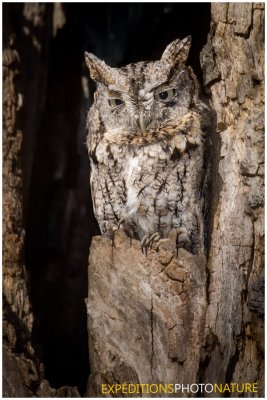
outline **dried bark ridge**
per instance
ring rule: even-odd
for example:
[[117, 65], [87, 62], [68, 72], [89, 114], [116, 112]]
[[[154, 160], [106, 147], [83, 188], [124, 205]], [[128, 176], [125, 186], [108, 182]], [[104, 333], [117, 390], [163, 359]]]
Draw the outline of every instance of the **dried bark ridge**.
[[10, 34], [9, 47], [4, 48], [3, 55], [3, 157], [4, 162], [3, 169], [3, 293], [4, 299], [3, 306], [4, 310], [3, 317], [3, 334], [12, 349], [17, 348], [27, 355], [12, 359], [10, 349], [4, 345], [3, 351], [6, 368], [4, 378], [4, 394], [10, 393], [22, 396], [29, 395], [30, 390], [21, 383], [16, 390], [13, 386], [14, 382], [20, 381], [22, 376], [29, 385], [39, 378], [33, 361], [34, 353], [30, 340], [33, 318], [26, 282], [26, 272], [22, 256], [23, 250], [25, 233], [22, 224], [22, 172], [18, 160], [20, 156], [22, 143], [22, 132], [18, 127], [18, 115], [22, 104], [21, 97], [18, 92], [17, 82], [19, 55], [14, 47], [13, 39]]
[[[263, 278], [263, 161], [263, 46], [263, 25], [264, 7], [262, 3], [220, 3], [212, 5], [212, 17], [211, 32], [208, 45], [204, 50], [202, 60], [205, 82], [210, 92], [212, 105], [217, 115], [217, 134], [221, 141], [219, 172], [222, 183], [219, 199], [213, 220], [211, 250], [209, 258], [210, 281], [209, 294], [209, 304], [206, 317], [206, 341], [208, 347], [211, 335], [213, 339], [212, 348], [206, 352], [204, 378], [208, 381], [258, 382], [262, 384], [262, 370], [263, 322], [259, 314], [253, 312], [249, 299], [254, 296], [255, 281], [259, 296], [261, 284], [257, 285]], [[213, 48], [213, 68], [207, 53]]]
[[33, 343], [32, 334], [34, 319], [28, 289], [29, 277], [25, 267], [25, 235], [24, 224], [26, 211], [24, 207], [27, 204], [37, 127], [40, 121], [45, 96], [46, 78], [50, 32], [52, 28], [52, 6], [40, 3], [10, 4], [6, 3], [3, 9], [4, 16], [3, 23], [4, 27], [3, 60], [3, 225], [3, 338], [3, 397], [81, 397], [76, 388], [62, 387], [54, 390], [44, 378], [44, 366], [38, 359]]
[[22, 133], [17, 127], [17, 115], [18, 111], [21, 107], [17, 93], [16, 82], [16, 77], [18, 73], [18, 65], [19, 57], [18, 52], [14, 49], [8, 48], [3, 51], [3, 105], [4, 109], [3, 132], [3, 158], [5, 162], [3, 172], [3, 214], [4, 218], [3, 225], [3, 263], [4, 267], [3, 274], [3, 279], [4, 295], [13, 312], [24, 322], [27, 328], [31, 331], [32, 323], [32, 316], [29, 303], [26, 285], [26, 276], [22, 258], [22, 252], [24, 241], [24, 232], [21, 225], [22, 217], [22, 174], [19, 165], [15, 168], [18, 155], [20, 154], [22, 141]]
[[170, 240], [163, 241], [146, 255], [142, 254], [140, 242], [133, 240], [131, 245], [123, 233], [117, 232], [114, 248], [110, 239], [94, 236], [90, 252], [89, 298], [87, 302], [90, 357], [92, 370], [89, 386], [89, 396], [101, 394], [101, 383], [127, 382], [136, 383], [174, 383], [179, 375], [184, 383], [196, 382], [202, 349], [199, 345], [203, 340], [204, 318], [207, 304], [206, 299], [206, 257], [194, 256], [183, 249], [179, 250], [177, 259], [175, 243]]

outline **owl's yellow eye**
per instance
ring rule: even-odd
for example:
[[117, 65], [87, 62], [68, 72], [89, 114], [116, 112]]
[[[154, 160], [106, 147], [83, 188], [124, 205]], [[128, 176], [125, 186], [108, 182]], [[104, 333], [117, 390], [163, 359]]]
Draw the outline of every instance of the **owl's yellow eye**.
[[155, 97], [156, 100], [165, 101], [169, 101], [174, 97], [176, 92], [175, 89], [171, 89], [164, 91], [156, 94]]
[[116, 107], [123, 104], [123, 101], [121, 99], [115, 98], [111, 98], [108, 100], [110, 107]]

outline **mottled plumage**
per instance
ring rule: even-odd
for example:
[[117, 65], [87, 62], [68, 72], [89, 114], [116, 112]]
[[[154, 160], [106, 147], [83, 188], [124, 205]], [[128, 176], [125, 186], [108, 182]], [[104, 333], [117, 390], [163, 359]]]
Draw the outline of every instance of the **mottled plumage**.
[[209, 111], [207, 106], [199, 100], [197, 80], [191, 68], [185, 65], [191, 42], [190, 37], [181, 40], [176, 40], [167, 47], [159, 61], [130, 64], [121, 68], [111, 68], [92, 54], [85, 54], [91, 77], [97, 82], [97, 90], [87, 119], [88, 133], [87, 142], [91, 167], [91, 189], [95, 214], [103, 235], [112, 236], [113, 229], [120, 225], [130, 232], [131, 236], [139, 238], [144, 246], [149, 244], [155, 237], [167, 237], [172, 235], [176, 238], [178, 247], [182, 246], [194, 253], [203, 249], [203, 198], [202, 191], [205, 174], [204, 164], [205, 134], [207, 128]]

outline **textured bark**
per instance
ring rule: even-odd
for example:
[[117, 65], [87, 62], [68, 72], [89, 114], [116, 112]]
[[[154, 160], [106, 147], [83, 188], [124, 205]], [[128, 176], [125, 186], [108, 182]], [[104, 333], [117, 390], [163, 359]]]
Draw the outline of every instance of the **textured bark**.
[[[209, 288], [209, 304], [206, 317], [206, 343], [205, 368], [202, 373], [206, 381], [215, 382], [258, 382], [263, 397], [263, 390], [263, 249], [264, 224], [263, 219], [263, 189], [264, 159], [263, 140], [264, 118], [264, 91], [263, 87], [264, 67], [263, 29], [264, 7], [262, 3], [224, 3], [212, 5], [212, 21], [209, 48], [212, 49], [214, 66], [218, 73], [217, 78], [207, 72], [205, 82], [210, 91], [212, 108], [216, 111], [217, 122], [214, 145], [217, 149], [218, 168], [216, 194], [212, 227], [212, 237], [209, 264], [210, 283]], [[204, 71], [209, 64], [204, 62]], [[212, 336], [212, 349], [210, 342]]]
[[[148, 252], [147, 256], [142, 254], [140, 242], [133, 240], [131, 244], [128, 238], [118, 233], [113, 247], [111, 240], [99, 237], [94, 238], [91, 246], [90, 263], [88, 313], [88, 322], [91, 374], [89, 389], [90, 397], [101, 393], [101, 384], [118, 382], [139, 383], [174, 383], [178, 375], [184, 383], [196, 382], [201, 353], [201, 344], [203, 340], [204, 320], [206, 308], [206, 285], [205, 257], [199, 257], [180, 249], [177, 256], [174, 242], [167, 240]], [[183, 346], [186, 340], [188, 346]]]
[[44, 105], [49, 46], [49, 40], [52, 35], [52, 16], [53, 6], [39, 3], [4, 4], [3, 82], [3, 237], [3, 334], [4, 338], [3, 355], [3, 397], [80, 397], [79, 393], [76, 388], [62, 387], [57, 390], [51, 388], [49, 384], [44, 378], [44, 367], [38, 358], [33, 339], [33, 333], [34, 319], [30, 297], [29, 280], [29, 273], [25, 267], [25, 229], [24, 224], [30, 184], [36, 133], [39, 127], [41, 115]]
[[172, 248], [172, 241], [168, 241], [153, 249], [146, 258], [141, 252], [139, 243], [134, 241], [130, 248], [128, 239], [118, 236], [114, 248], [108, 239], [95, 237], [91, 246], [89, 264], [88, 324], [91, 371], [88, 394], [101, 396], [101, 383], [132, 383], [258, 383], [258, 392], [243, 395], [259, 397], [264, 395], [263, 382], [263, 287], [263, 161], [263, 97], [263, 25], [264, 5], [260, 3], [212, 3], [212, 22], [208, 42], [201, 55], [204, 84], [216, 117], [216, 122], [212, 136], [212, 190], [210, 232], [207, 267], [204, 260], [181, 250], [176, 258]]
[[[3, 54], [3, 226], [3, 291], [4, 299], [3, 330], [4, 336], [11, 350], [15, 351], [16, 348], [28, 355], [27, 356], [29, 369], [34, 353], [30, 340], [32, 330], [33, 318], [27, 285], [27, 280], [23, 256], [24, 244], [23, 212], [22, 195], [22, 169], [21, 162], [22, 140], [22, 131], [20, 121], [20, 115], [23, 104], [23, 98], [18, 88], [18, 76], [20, 72], [20, 58], [16, 44], [16, 38], [14, 32], [9, 24], [10, 15], [7, 10], [7, 20], [5, 20], [5, 40]], [[5, 384], [9, 381], [4, 379], [4, 392], [12, 397], [17, 386], [17, 395], [26, 395], [29, 390], [25, 381], [25, 368], [18, 375], [14, 371], [14, 376], [9, 372], [7, 376], [16, 377], [23, 376], [22, 382], [13, 388], [10, 393]], [[32, 383], [34, 384], [39, 380], [35, 367], [32, 374]], [[7, 352], [4, 361], [9, 359]]]

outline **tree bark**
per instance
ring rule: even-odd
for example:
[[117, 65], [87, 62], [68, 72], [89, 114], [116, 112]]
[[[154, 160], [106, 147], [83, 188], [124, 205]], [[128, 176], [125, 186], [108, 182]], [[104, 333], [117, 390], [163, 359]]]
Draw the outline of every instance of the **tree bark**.
[[23, 4], [4, 4], [3, 80], [3, 231], [3, 391], [3, 397], [81, 397], [76, 388], [62, 387], [57, 390], [50, 387], [48, 381], [44, 379], [44, 366], [40, 361], [34, 345], [33, 334], [34, 319], [30, 297], [29, 282], [29, 273], [25, 267], [25, 216], [30, 184], [36, 133], [39, 127], [41, 115], [44, 105], [49, 46], [49, 41], [52, 35], [52, 6], [39, 3], [27, 3]]
[[[39, 378], [36, 366], [34, 362], [34, 351], [30, 340], [32, 332], [33, 317], [27, 284], [27, 277], [25, 269], [23, 254], [24, 248], [23, 206], [22, 193], [23, 187], [21, 158], [23, 133], [20, 120], [22, 109], [24, 105], [23, 93], [19, 90], [19, 75], [21, 71], [20, 56], [16, 40], [16, 36], [11, 21], [12, 12], [7, 5], [4, 29], [5, 39], [3, 53], [3, 283], [4, 309], [3, 332], [5, 340], [4, 345], [4, 360], [5, 364], [3, 386], [3, 391], [6, 396], [27, 396], [31, 393], [30, 386], [36, 384]], [[12, 357], [13, 351], [22, 353], [16, 358]], [[32, 373], [28, 374], [31, 368]]]
[[206, 261], [204, 256], [195, 256], [181, 248], [177, 255], [174, 241], [166, 240], [149, 251], [147, 256], [142, 253], [140, 242], [135, 240], [131, 242], [121, 233], [116, 235], [114, 246], [108, 238], [95, 237], [92, 243], [89, 262], [90, 264], [88, 310], [88, 324], [91, 373], [88, 395], [93, 396], [103, 393], [101, 385], [127, 382], [147, 384], [152, 383], [173, 383], [178, 375], [184, 383], [196, 382], [201, 353], [201, 344], [203, 340], [204, 320], [206, 309]]
[[[217, 121], [215, 136], [215, 147], [217, 147], [218, 175], [215, 191], [216, 202], [213, 209], [212, 237], [208, 268], [209, 272], [208, 307], [206, 316], [205, 345], [207, 350], [205, 356], [203, 374], [204, 379], [211, 382], [259, 382], [260, 394], [264, 396], [263, 387], [263, 246], [264, 229], [263, 214], [263, 190], [264, 160], [263, 139], [264, 117], [264, 91], [263, 87], [264, 71], [263, 25], [264, 7], [263, 3], [223, 3], [212, 5], [212, 19], [210, 39], [208, 44], [209, 54], [213, 56], [213, 64], [218, 73], [217, 78], [208, 73], [204, 74], [205, 82], [211, 93], [211, 104], [216, 113]], [[204, 62], [203, 69], [207, 71], [210, 64]]]
[[[140, 244], [134, 240], [129, 246], [129, 240], [120, 235], [116, 238], [115, 247], [105, 238], [95, 237], [91, 245], [89, 263], [88, 322], [91, 373], [87, 395], [101, 396], [108, 386], [117, 383], [190, 383], [230, 384], [257, 383], [257, 393], [242, 393], [246, 397], [264, 397], [263, 380], [263, 278], [263, 156], [264, 99], [263, 82], [263, 27], [264, 3], [212, 3], [212, 19], [209, 39], [201, 55], [204, 83], [217, 119], [211, 136], [212, 148], [212, 191], [210, 233], [210, 243], [207, 262], [180, 249], [177, 259], [170, 240], [153, 249], [146, 258], [141, 252]], [[199, 393], [200, 397], [232, 395], [227, 393]], [[109, 396], [130, 396], [121, 390], [117, 394], [110, 392]], [[181, 391], [176, 394], [182, 397], [195, 396]], [[143, 397], [154, 396], [150, 393], [142, 393]]]

